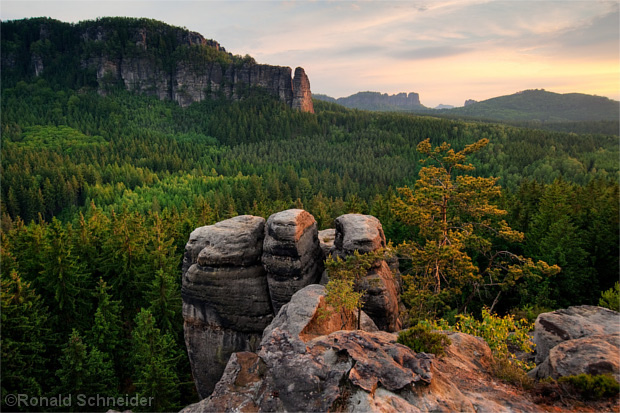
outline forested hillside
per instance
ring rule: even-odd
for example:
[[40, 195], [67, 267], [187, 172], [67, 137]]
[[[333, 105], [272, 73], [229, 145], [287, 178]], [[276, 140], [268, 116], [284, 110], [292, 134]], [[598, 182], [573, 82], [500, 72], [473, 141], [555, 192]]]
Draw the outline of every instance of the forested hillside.
[[500, 120], [517, 121], [562, 122], [593, 121], [617, 121], [620, 114], [620, 102], [604, 97], [575, 93], [560, 94], [541, 90], [526, 90], [511, 95], [503, 96], [472, 103], [463, 107], [445, 110], [446, 113], [455, 114], [479, 118]]
[[[1, 244], [2, 248], [2, 394], [54, 395], [60, 393], [122, 395], [135, 393], [156, 398], [149, 410], [175, 410], [197, 399], [182, 335], [180, 268], [184, 246], [192, 229], [243, 213], [265, 217], [290, 207], [302, 207], [314, 215], [321, 229], [330, 227], [337, 216], [351, 211], [372, 214], [381, 220], [386, 235], [394, 244], [419, 239], [422, 235], [395, 211], [400, 187], [415, 185], [421, 166], [418, 145], [428, 138], [433, 147], [447, 141], [458, 150], [484, 138], [490, 143], [472, 157], [473, 176], [498, 178], [503, 191], [493, 200], [507, 212], [505, 219], [512, 228], [525, 234], [524, 243], [502, 244], [507, 249], [563, 268], [560, 273], [544, 280], [517, 283], [507, 288], [494, 310], [502, 313], [596, 303], [602, 291], [612, 287], [618, 276], [618, 137], [598, 134], [576, 135], [404, 114], [355, 111], [332, 103], [314, 101], [315, 113], [302, 113], [257, 88], [240, 100], [210, 99], [182, 108], [175, 102], [129, 92], [117, 86], [100, 95], [89, 77], [58, 81], [61, 71], [45, 70], [42, 75], [2, 78]], [[491, 304], [483, 295], [469, 299], [469, 309]], [[445, 308], [440, 314], [453, 312], [460, 308]]]

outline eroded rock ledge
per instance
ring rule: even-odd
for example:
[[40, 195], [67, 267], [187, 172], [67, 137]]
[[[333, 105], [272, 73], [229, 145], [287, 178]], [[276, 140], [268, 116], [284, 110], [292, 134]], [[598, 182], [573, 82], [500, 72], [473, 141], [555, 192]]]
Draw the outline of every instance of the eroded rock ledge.
[[[448, 356], [438, 360], [432, 355], [414, 352], [406, 346], [396, 343], [397, 334], [376, 330], [372, 325], [364, 323], [362, 329], [345, 331], [325, 329], [317, 336], [303, 334], [317, 324], [317, 316], [323, 304], [324, 286], [310, 285], [295, 294], [265, 331], [258, 352], [239, 352], [233, 354], [212, 395], [200, 402], [183, 409], [183, 413], [242, 411], [299, 411], [402, 412], [419, 412], [538, 411], [537, 406], [523, 397], [516, 396], [510, 387], [493, 381], [489, 376], [491, 352], [487, 344], [481, 339], [460, 333], [449, 333], [453, 344], [447, 348]], [[320, 324], [338, 326], [333, 314]]]

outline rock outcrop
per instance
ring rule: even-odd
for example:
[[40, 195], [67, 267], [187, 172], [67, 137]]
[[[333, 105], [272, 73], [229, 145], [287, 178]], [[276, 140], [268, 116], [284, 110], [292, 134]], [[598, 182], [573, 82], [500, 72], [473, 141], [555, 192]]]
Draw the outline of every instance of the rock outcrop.
[[594, 375], [605, 374], [612, 374], [620, 383], [620, 333], [615, 334], [597, 335], [565, 341], [557, 345], [550, 350], [548, 357], [531, 372], [532, 377], [540, 379], [550, 377], [557, 379], [563, 376], [577, 375], [582, 373]]
[[[399, 291], [400, 287], [389, 266], [385, 260], [379, 260], [357, 284], [356, 289], [365, 291], [363, 309], [373, 320], [380, 329], [386, 331], [398, 331], [402, 325], [399, 319]], [[356, 251], [360, 253], [370, 253], [386, 247], [386, 240], [381, 224], [378, 219], [370, 215], [352, 214], [348, 214], [338, 217], [335, 221], [335, 230], [334, 243], [330, 253], [335, 256], [345, 258]]]
[[318, 232], [318, 237], [321, 249], [326, 257], [330, 254], [330, 252], [334, 245], [335, 237], [335, 229], [331, 228], [330, 229], [322, 230]]
[[354, 253], [356, 251], [363, 254], [375, 251], [386, 246], [386, 239], [381, 224], [377, 218], [369, 215], [355, 214], [346, 214], [339, 217], [335, 220], [335, 235], [333, 253], [343, 258]]
[[[460, 333], [449, 333], [453, 344], [446, 349], [448, 355], [442, 359], [435, 359], [432, 355], [414, 352], [409, 348], [397, 343], [395, 334], [377, 331], [332, 331], [329, 327], [319, 335], [304, 335], [314, 328], [322, 303], [323, 286], [311, 285], [296, 293], [264, 333], [258, 353], [239, 352], [232, 356], [220, 381], [210, 397], [183, 410], [184, 413], [238, 411], [287, 411], [416, 412], [449, 411], [473, 412], [480, 411], [506, 411], [529, 412], [538, 410], [536, 406], [507, 386], [489, 379], [491, 352], [484, 340]], [[338, 326], [329, 319], [326, 325]]]
[[366, 110], [389, 111], [415, 110], [426, 109], [420, 102], [419, 94], [414, 92], [406, 93], [401, 93], [390, 95], [385, 93], [365, 91], [367, 92], [359, 92], [353, 95], [336, 99], [325, 95], [316, 95], [316, 99], [337, 103], [346, 107]]
[[320, 280], [323, 269], [323, 254], [319, 244], [317, 223], [313, 216], [304, 210], [300, 209], [291, 209], [270, 215], [266, 223], [262, 259], [263, 266], [267, 272], [270, 294], [275, 314], [279, 311], [282, 306], [290, 301], [293, 294], [308, 285], [316, 283]]
[[266, 274], [260, 260], [262, 253], [265, 219], [246, 215], [236, 217], [213, 225], [199, 228], [192, 233], [186, 247], [182, 285], [184, 328], [186, 344], [198, 393], [202, 397], [208, 396], [221, 376], [231, 354], [241, 350], [253, 351], [257, 349], [263, 330], [273, 320], [273, 312], [270, 301]]
[[601, 307], [582, 305], [540, 314], [536, 320], [533, 341], [536, 346], [536, 354], [535, 363], [540, 364], [547, 358], [551, 349], [564, 341], [597, 335], [612, 334], [620, 333], [620, 313]]
[[612, 374], [620, 382], [620, 314], [607, 308], [583, 305], [557, 310], [553, 312], [540, 314], [536, 320], [533, 340], [536, 345], [536, 359], [537, 367], [528, 374], [533, 377], [540, 379], [547, 377], [556, 378], [584, 373], [589, 374]]
[[[313, 315], [324, 290], [318, 283], [326, 282], [323, 263], [326, 252], [344, 257], [357, 251], [363, 253], [375, 251], [387, 245], [380, 222], [374, 217], [356, 214], [343, 215], [336, 220], [336, 229], [322, 233], [322, 241], [319, 240], [316, 220], [312, 215], [302, 209], [291, 209], [273, 214], [267, 219], [248, 215], [240, 216], [211, 225], [198, 228], [191, 233], [187, 243], [182, 267], [183, 275], [182, 293], [185, 337], [193, 373], [199, 394], [203, 398], [209, 396], [222, 375], [231, 354], [241, 351], [256, 351], [261, 335], [275, 316], [274, 327], [285, 319], [288, 326], [295, 317], [290, 312], [299, 310], [300, 306], [287, 306], [292, 296], [300, 290], [315, 291], [315, 302], [307, 306]], [[366, 291], [364, 311], [361, 321], [366, 331], [395, 330], [399, 329], [398, 286], [386, 261], [380, 258], [356, 286]], [[355, 328], [354, 320], [342, 319], [338, 314], [338, 319], [316, 320], [304, 332], [295, 331], [296, 335], [306, 337], [323, 335], [345, 328]]]
[[[128, 90], [178, 102], [182, 107], [207, 99], [223, 98], [235, 101], [242, 99], [252, 88], [260, 88], [284, 102], [290, 107], [305, 112], [314, 113], [309, 80], [303, 68], [297, 68], [293, 77], [292, 68], [258, 64], [250, 57], [234, 56], [213, 40], [206, 39], [198, 33], [147, 19], [115, 18], [104, 18], [93, 21], [84, 21], [75, 25], [42, 18], [28, 21], [24, 25], [36, 24], [34, 20], [39, 20], [40, 29], [31, 36], [5, 39], [16, 43], [2, 53], [2, 69], [9, 71], [20, 66], [28, 66], [31, 73], [36, 76], [44, 75], [46, 67], [58, 67], [59, 61], [74, 62], [74, 57], [79, 55], [79, 65], [84, 82], [89, 85], [98, 84], [98, 93], [105, 94], [122, 84]], [[54, 54], [39, 51], [38, 43], [43, 43], [55, 50]], [[15, 44], [20, 44], [23, 51], [15, 50]], [[19, 62], [27, 55], [30, 62]], [[64, 44], [53, 44], [62, 38]], [[21, 24], [17, 21], [11, 24]]]

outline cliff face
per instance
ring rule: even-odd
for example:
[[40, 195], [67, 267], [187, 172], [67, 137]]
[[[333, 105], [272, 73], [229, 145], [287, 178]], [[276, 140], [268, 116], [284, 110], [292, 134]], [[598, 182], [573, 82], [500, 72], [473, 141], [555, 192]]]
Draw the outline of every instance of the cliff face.
[[[84, 83], [96, 85], [100, 94], [109, 93], [114, 87], [123, 86], [128, 90], [178, 102], [182, 107], [207, 99], [223, 98], [234, 101], [241, 99], [253, 88], [261, 88], [286, 103], [289, 107], [313, 114], [312, 97], [308, 78], [302, 68], [297, 68], [293, 77], [291, 68], [258, 64], [250, 57], [235, 56], [228, 52], [215, 41], [206, 39], [198, 33], [146, 19], [106, 18], [72, 25], [48, 19], [38, 19], [10, 22], [10, 27], [3, 31], [2, 60], [3, 69], [19, 69], [23, 74], [37, 77], [46, 74], [46, 70], [57, 71], [67, 67], [67, 62], [79, 64], [80, 77], [96, 77]], [[24, 31], [24, 26], [28, 27], [29, 39], [24, 41], [19, 33]]]
[[150, 58], [133, 58], [114, 60], [102, 57], [97, 59], [90, 59], [85, 65], [96, 70], [100, 93], [105, 94], [111, 84], [115, 84], [120, 80], [128, 90], [155, 96], [161, 99], [171, 99], [183, 107], [210, 98], [214, 99], [221, 97], [234, 101], [240, 100], [245, 92], [254, 87], [260, 87], [281, 100], [292, 108], [305, 112], [314, 113], [309, 80], [302, 68], [296, 68], [294, 81], [291, 68], [287, 67], [245, 63], [239, 67], [232, 64], [225, 66], [218, 62], [208, 62], [197, 71], [188, 61], [177, 61], [174, 72], [169, 73], [154, 65]]

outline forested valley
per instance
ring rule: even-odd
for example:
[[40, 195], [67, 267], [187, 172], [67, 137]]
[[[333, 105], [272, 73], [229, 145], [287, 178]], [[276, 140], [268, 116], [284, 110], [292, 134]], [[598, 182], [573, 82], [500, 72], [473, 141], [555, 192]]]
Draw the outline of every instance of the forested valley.
[[[493, 311], [527, 314], [574, 305], [598, 303], [600, 295], [617, 281], [619, 237], [618, 135], [570, 134], [488, 123], [465, 122], [417, 115], [350, 110], [328, 102], [314, 101], [315, 114], [298, 112], [257, 89], [240, 101], [206, 100], [183, 108], [172, 102], [115, 89], [103, 97], [88, 85], [77, 88], [44, 76], [2, 81], [1, 243], [2, 281], [2, 393], [56, 394], [65, 392], [118, 395], [138, 393], [156, 398], [152, 409], [173, 411], [197, 400], [183, 339], [180, 290], [180, 268], [185, 244], [192, 229], [244, 213], [265, 217], [287, 208], [303, 208], [315, 216], [320, 229], [329, 228], [338, 215], [352, 212], [376, 215], [393, 245], [422, 239], [420, 228], [404, 221], [394, 209], [403, 195], [397, 188], [414, 188], [422, 165], [418, 145], [428, 138], [432, 147], [447, 142], [458, 151], [484, 138], [490, 142], [470, 158], [474, 177], [497, 177], [502, 190], [492, 201], [507, 213], [504, 218], [511, 228], [524, 234], [523, 242], [502, 241], [499, 247], [562, 268], [559, 273], [535, 281], [518, 281], [506, 286]], [[476, 294], [465, 288], [436, 312], [436, 316], [452, 317], [467, 296], [467, 311], [476, 314], [497, 295]], [[474, 262], [485, 258], [471, 253]]]

